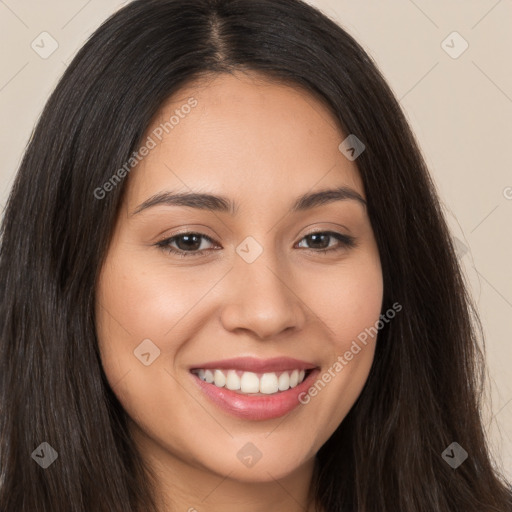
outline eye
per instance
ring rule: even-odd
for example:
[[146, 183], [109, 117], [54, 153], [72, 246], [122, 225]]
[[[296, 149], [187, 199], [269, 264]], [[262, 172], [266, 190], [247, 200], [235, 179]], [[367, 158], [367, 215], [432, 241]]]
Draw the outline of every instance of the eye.
[[170, 253], [175, 254], [180, 257], [197, 256], [201, 256], [204, 251], [212, 249], [205, 248], [202, 242], [204, 240], [210, 243], [216, 243], [209, 237], [204, 234], [188, 232], [190, 233], [183, 233], [163, 240], [155, 244], [159, 247]]
[[[342, 250], [342, 249], [355, 247], [356, 243], [355, 238], [351, 236], [335, 232], [329, 231], [323, 232], [319, 231], [306, 235], [299, 243], [299, 245], [305, 240], [308, 244], [314, 247], [305, 247], [315, 252], [320, 252], [324, 253], [334, 251]], [[333, 239], [338, 241], [338, 243], [330, 244]]]
[[[206, 245], [211, 244], [216, 244], [213, 239], [200, 233], [188, 232], [169, 237], [154, 244], [167, 252], [182, 257], [196, 256], [197, 257], [204, 256], [204, 252], [217, 249], [210, 247], [205, 247], [202, 242], [206, 240]], [[321, 253], [332, 252], [356, 246], [355, 238], [351, 236], [335, 232], [329, 231], [323, 232], [319, 231], [307, 235], [298, 243], [299, 247], [303, 241], [314, 247], [307, 247], [305, 248], [315, 253]], [[331, 240], [337, 240], [338, 243], [331, 244]]]

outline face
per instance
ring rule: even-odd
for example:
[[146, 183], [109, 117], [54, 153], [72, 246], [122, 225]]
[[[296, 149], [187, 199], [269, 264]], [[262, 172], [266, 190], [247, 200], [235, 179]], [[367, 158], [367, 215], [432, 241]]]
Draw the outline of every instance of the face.
[[208, 82], [189, 84], [164, 105], [148, 130], [138, 164], [130, 171], [123, 201], [97, 287], [96, 324], [103, 366], [110, 385], [129, 416], [132, 432], [145, 453], [172, 467], [225, 476], [247, 483], [285, 477], [313, 462], [315, 454], [346, 416], [362, 390], [372, 363], [376, 339], [354, 349], [354, 339], [380, 319], [383, 287], [379, 254], [365, 206], [365, 192], [355, 164], [337, 148], [346, 137], [322, 102], [298, 89], [269, 82], [255, 74], [217, 75]]

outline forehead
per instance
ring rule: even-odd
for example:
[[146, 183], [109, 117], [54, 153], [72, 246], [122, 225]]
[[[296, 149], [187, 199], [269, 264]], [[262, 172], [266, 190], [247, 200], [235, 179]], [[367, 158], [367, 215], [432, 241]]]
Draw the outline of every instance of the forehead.
[[195, 190], [222, 191], [227, 195], [260, 194], [271, 195], [274, 190], [276, 198], [291, 194], [298, 195], [316, 185], [348, 185], [365, 195], [356, 165], [341, 154], [338, 147], [345, 137], [337, 121], [324, 103], [301, 88], [274, 82], [257, 73], [207, 75], [183, 87], [165, 102], [148, 127], [143, 141], [153, 140], [154, 146], [130, 174], [127, 197], [131, 202], [143, 200], [147, 196], [165, 190]]

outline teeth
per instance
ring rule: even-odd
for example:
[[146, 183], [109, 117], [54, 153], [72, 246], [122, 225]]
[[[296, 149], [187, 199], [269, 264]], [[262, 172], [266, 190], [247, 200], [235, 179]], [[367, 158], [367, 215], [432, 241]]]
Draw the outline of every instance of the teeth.
[[267, 373], [263, 374], [260, 380], [260, 392], [264, 394], [270, 394], [277, 393], [279, 389], [278, 384], [278, 379], [276, 373]]
[[214, 384], [218, 387], [224, 387], [224, 386], [226, 382], [226, 377], [223, 372], [219, 370], [215, 370], [214, 373]]
[[218, 369], [210, 370], [201, 369], [193, 371], [201, 380], [221, 388], [225, 387], [230, 390], [237, 391], [243, 394], [249, 394], [260, 393], [269, 395], [295, 387], [303, 381], [305, 377], [305, 370], [300, 370], [296, 369], [292, 371], [264, 373], [259, 375], [253, 372], [243, 372], [232, 369], [228, 370], [222, 370]]
[[[235, 370], [230, 370], [227, 372], [226, 383], [226, 388], [230, 390], [240, 390], [241, 386], [241, 380]], [[201, 378], [200, 374], [199, 377]]]
[[249, 372], [243, 372], [241, 379], [241, 393], [258, 393], [260, 390], [260, 381], [255, 373]]
[[281, 392], [290, 388], [290, 377], [288, 373], [289, 372], [283, 372], [280, 376], [278, 380], [278, 388]]
[[293, 388], [298, 384], [299, 372], [298, 370], [293, 370], [293, 371], [290, 376], [290, 387]]

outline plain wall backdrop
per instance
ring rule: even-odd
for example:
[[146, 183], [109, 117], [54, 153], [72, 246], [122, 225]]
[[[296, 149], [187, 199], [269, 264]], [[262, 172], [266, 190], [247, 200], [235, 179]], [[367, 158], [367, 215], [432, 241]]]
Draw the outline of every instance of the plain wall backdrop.
[[[512, 0], [385, 0], [308, 0], [348, 30], [374, 59], [398, 98], [418, 140], [440, 194], [467, 278], [481, 315], [485, 332], [489, 380], [489, 400], [482, 411], [494, 454], [512, 481], [512, 155], [511, 149], [512, 123]], [[127, 2], [112, 0], [24, 0], [0, 0], [0, 139], [4, 148], [0, 166], [0, 212], [3, 210], [25, 147], [46, 100], [72, 58], [90, 35], [107, 17]]]

